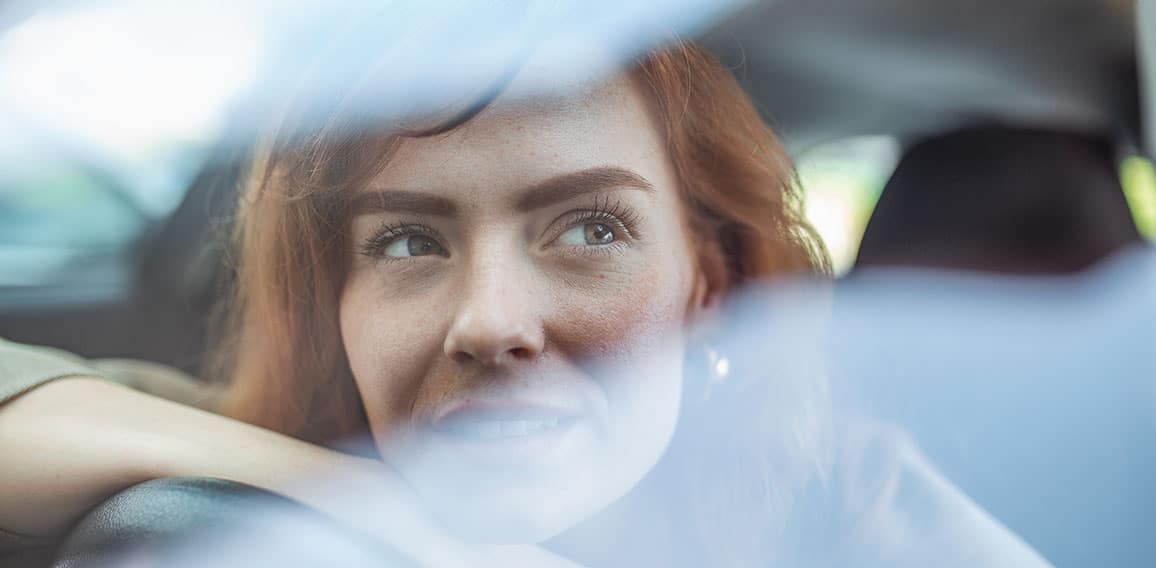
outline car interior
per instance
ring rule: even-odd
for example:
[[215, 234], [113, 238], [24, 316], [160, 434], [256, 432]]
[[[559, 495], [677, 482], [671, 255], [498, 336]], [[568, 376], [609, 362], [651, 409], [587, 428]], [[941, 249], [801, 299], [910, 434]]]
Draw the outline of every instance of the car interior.
[[[757, 3], [708, 30], [701, 40], [734, 69], [767, 120], [799, 159], [808, 149], [825, 142], [872, 135], [893, 137], [909, 150], [921, 138], [976, 124], [1033, 125], [1093, 133], [1116, 142], [1118, 152], [1138, 152], [1142, 135], [1136, 8], [1131, 2], [1062, 0], [1043, 10], [1033, 0], [970, 3], [873, 0], [862, 2], [818, 2], [790, 1]], [[226, 285], [225, 250], [230, 213], [244, 172], [245, 148], [235, 144], [213, 150], [180, 193], [180, 205], [163, 218], [147, 219], [128, 241], [95, 252], [79, 249], [85, 261], [26, 284], [16, 279], [0, 286], [0, 334], [13, 340], [57, 346], [92, 357], [130, 357], [169, 364], [188, 371], [199, 371], [213, 307]], [[73, 167], [110, 196], [126, 193], [122, 180], [108, 179], [84, 164], [88, 157], [78, 156]]]
[[[889, 267], [976, 272], [997, 278], [1079, 274], [1123, 251], [1148, 245], [1138, 206], [1121, 188], [1120, 166], [1126, 158], [1156, 156], [1156, 3], [1119, 0], [1021, 0], [931, 1], [911, 0], [755, 1], [707, 28], [698, 38], [728, 64], [797, 161], [805, 165], [810, 151], [828, 143], [880, 136], [896, 144], [898, 167], [883, 188], [836, 288]], [[192, 159], [171, 208], [141, 206], [130, 179], [101, 169], [98, 157], [75, 153], [65, 180], [28, 178], [34, 183], [75, 183], [106, 210], [118, 233], [106, 239], [77, 230], [71, 242], [56, 242], [27, 227], [79, 225], [104, 209], [59, 210], [18, 196], [30, 188], [0, 189], [0, 226], [0, 259], [12, 259], [0, 269], [0, 336], [18, 342], [53, 346], [93, 358], [139, 359], [170, 365], [198, 377], [210, 374], [208, 355], [231, 282], [228, 237], [238, 189], [245, 179], [248, 144], [212, 144]], [[1156, 557], [1150, 529], [1156, 525], [1156, 505], [1135, 515], [1132, 532], [1107, 534], [1089, 529], [1095, 514], [1109, 514], [1119, 495], [1109, 488], [1060, 508], [1046, 504], [1067, 483], [1109, 483], [1117, 488], [1139, 486], [1127, 457], [1087, 452], [1074, 454], [1105, 462], [1105, 470], [1083, 472], [1074, 467], [1053, 485], [1033, 483], [1033, 473], [1072, 462], [992, 449], [993, 461], [974, 459], [984, 448], [938, 434], [913, 432], [930, 456], [971, 496], [1058, 566], [1134, 566], [1138, 559]], [[962, 431], [978, 432], [986, 420], [1024, 423], [1023, 443], [1065, 432], [1046, 428], [1053, 415], [1031, 420], [1026, 404], [998, 408], [985, 415], [956, 414]], [[99, 520], [82, 527], [59, 565], [83, 566], [111, 534], [139, 535], [155, 523], [138, 521], [102, 529]], [[237, 488], [206, 489], [194, 483], [176, 490], [209, 512], [225, 506]], [[1153, 416], [1126, 397], [1103, 404], [1139, 424]], [[0, 25], [15, 30], [35, 9], [10, 10]], [[911, 409], [882, 409], [899, 417]]]

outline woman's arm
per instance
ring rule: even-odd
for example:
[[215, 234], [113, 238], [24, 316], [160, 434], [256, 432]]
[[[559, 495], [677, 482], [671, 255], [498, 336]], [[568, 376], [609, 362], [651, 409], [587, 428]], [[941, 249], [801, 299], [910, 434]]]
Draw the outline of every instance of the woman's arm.
[[539, 565], [573, 565], [534, 547], [474, 547], [450, 537], [426, 512], [401, 479], [383, 462], [350, 456], [234, 420], [138, 392], [99, 379], [79, 377], [49, 382], [0, 407], [0, 529], [36, 537], [60, 534], [92, 507], [126, 487], [151, 479], [175, 476], [206, 476], [242, 482], [289, 496], [374, 536], [423, 565], [458, 566], [532, 562]]
[[339, 474], [342, 468], [353, 468], [358, 460], [259, 428], [148, 395], [96, 378], [68, 378], [45, 384], [0, 407], [0, 455], [5, 456], [0, 467], [0, 529], [39, 537], [58, 534], [94, 505], [126, 487], [153, 478], [183, 475], [203, 475], [235, 480], [275, 490], [287, 490], [294, 480], [309, 475]]

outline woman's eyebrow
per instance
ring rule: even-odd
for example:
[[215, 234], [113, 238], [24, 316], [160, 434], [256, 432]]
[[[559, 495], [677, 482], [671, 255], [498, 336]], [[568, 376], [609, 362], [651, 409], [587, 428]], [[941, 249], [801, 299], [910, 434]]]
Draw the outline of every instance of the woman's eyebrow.
[[[527, 212], [572, 199], [584, 194], [624, 188], [653, 192], [655, 187], [642, 176], [632, 171], [618, 167], [597, 167], [555, 176], [534, 184], [521, 192], [514, 208], [521, 212]], [[418, 191], [383, 189], [363, 192], [354, 197], [351, 207], [353, 216], [381, 212], [390, 212], [451, 217], [458, 212], [454, 202], [447, 198]]]
[[358, 194], [354, 199], [351, 207], [354, 216], [377, 212], [391, 212], [438, 216], [454, 216], [457, 211], [456, 205], [450, 200], [444, 197], [420, 192], [397, 190], [374, 190]]
[[556, 176], [534, 184], [522, 192], [516, 203], [515, 208], [522, 212], [538, 209], [574, 198], [583, 194], [621, 188], [637, 189], [648, 192], [654, 192], [654, 186], [642, 176], [632, 171], [618, 167], [609, 166], [588, 169]]

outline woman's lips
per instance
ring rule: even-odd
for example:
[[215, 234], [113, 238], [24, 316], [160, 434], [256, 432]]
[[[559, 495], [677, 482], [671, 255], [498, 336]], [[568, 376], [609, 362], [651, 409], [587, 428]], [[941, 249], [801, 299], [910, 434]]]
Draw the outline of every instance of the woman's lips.
[[564, 407], [501, 401], [473, 401], [455, 407], [431, 423], [431, 430], [457, 454], [474, 462], [487, 465], [508, 465], [547, 458], [564, 446], [578, 426], [584, 422], [581, 413]]

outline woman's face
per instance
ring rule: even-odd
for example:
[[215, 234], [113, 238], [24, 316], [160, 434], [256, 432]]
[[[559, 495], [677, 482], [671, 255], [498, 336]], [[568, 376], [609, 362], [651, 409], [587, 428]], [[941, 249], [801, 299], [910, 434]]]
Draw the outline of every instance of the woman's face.
[[490, 541], [529, 542], [544, 540], [579, 523], [628, 492], [655, 465], [672, 436], [681, 400], [683, 322], [701, 301], [682, 206], [661, 132], [638, 86], [622, 77], [568, 98], [531, 101], [500, 100], [472, 121], [444, 136], [405, 140], [382, 174], [359, 193], [352, 223], [352, 263], [340, 302], [340, 321], [344, 345], [378, 448], [447, 523], [471, 537]]

